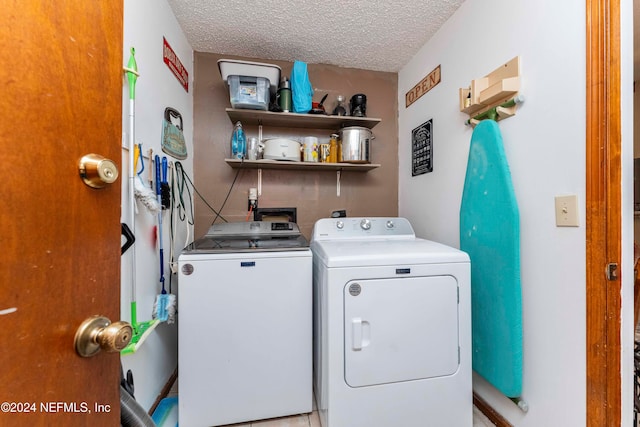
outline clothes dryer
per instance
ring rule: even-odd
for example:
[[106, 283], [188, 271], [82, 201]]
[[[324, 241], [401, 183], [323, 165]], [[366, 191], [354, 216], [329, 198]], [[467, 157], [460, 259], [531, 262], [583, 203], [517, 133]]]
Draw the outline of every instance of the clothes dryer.
[[471, 323], [470, 302], [470, 261], [466, 253], [438, 243], [417, 238], [408, 220], [401, 218], [339, 218], [317, 220], [312, 234], [314, 305], [314, 387], [322, 427], [452, 426], [461, 427], [472, 425]]

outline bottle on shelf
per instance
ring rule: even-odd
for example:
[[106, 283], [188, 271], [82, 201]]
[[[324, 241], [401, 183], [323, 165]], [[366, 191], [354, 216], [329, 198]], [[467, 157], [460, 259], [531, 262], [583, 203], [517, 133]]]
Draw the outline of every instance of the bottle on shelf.
[[337, 163], [338, 161], [338, 135], [336, 134], [332, 134], [330, 138], [329, 146], [329, 153], [328, 162], [331, 163]]
[[292, 108], [292, 91], [289, 79], [285, 76], [280, 83], [278, 91], [278, 104], [280, 108], [283, 112], [291, 112]]
[[246, 152], [246, 138], [240, 121], [237, 121], [234, 128], [231, 138], [231, 158], [238, 159], [244, 159]]

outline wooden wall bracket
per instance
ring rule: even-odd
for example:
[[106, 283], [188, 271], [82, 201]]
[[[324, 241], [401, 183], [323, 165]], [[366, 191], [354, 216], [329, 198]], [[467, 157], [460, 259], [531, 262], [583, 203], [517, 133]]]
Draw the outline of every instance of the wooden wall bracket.
[[[459, 88], [459, 95], [460, 111], [469, 115], [470, 119], [465, 123], [474, 125], [481, 119], [490, 118], [498, 121], [514, 115], [516, 111], [515, 104], [523, 101], [523, 97], [517, 97], [520, 87], [520, 57], [516, 56], [484, 77], [473, 80], [468, 88]], [[514, 105], [506, 107], [502, 105], [510, 101], [515, 100]], [[487, 117], [478, 117], [489, 112]], [[495, 114], [490, 112], [493, 109], [497, 110]]]

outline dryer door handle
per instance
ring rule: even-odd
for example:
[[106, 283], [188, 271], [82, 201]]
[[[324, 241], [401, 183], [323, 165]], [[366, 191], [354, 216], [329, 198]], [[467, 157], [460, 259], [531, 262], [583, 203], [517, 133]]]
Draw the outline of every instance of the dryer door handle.
[[361, 351], [365, 347], [367, 347], [370, 343], [370, 325], [368, 321], [363, 320], [360, 318], [352, 318], [351, 324], [352, 336], [352, 351]]

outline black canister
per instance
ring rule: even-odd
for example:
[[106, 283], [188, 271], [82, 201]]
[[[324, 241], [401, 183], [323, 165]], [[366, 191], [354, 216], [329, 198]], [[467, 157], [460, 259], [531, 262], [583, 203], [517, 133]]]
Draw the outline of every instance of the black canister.
[[360, 117], [366, 117], [366, 95], [362, 94], [356, 94], [351, 97], [350, 102], [350, 108], [351, 116]]

